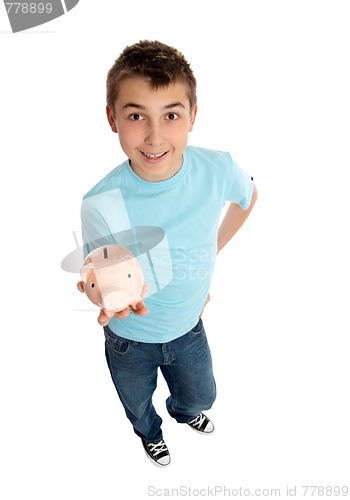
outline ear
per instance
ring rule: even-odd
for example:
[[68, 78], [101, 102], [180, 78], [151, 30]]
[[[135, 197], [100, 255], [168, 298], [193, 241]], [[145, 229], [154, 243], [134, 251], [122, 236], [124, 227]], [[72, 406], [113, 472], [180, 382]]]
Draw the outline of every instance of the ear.
[[115, 122], [113, 110], [107, 104], [106, 108], [106, 112], [108, 121], [111, 128], [113, 132], [118, 133], [117, 127]]
[[193, 128], [194, 123], [196, 118], [197, 112], [197, 105], [195, 105], [192, 110], [191, 113], [190, 117], [190, 121], [189, 132], [191, 132]]
[[85, 291], [85, 283], [82, 281], [81, 281], [77, 283], [77, 287], [80, 292], [84, 293]]

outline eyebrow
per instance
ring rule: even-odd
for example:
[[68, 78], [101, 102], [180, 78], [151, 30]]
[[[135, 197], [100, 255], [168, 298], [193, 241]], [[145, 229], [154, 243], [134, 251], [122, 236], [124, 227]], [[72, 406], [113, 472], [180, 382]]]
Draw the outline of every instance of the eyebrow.
[[[123, 109], [130, 108], [130, 107], [133, 108], [141, 110], [146, 110], [146, 107], [142, 105], [136, 103], [130, 102], [131, 103], [126, 103], [123, 107]], [[179, 102], [175, 102], [167, 105], [165, 105], [163, 109], [167, 110], [168, 109], [172, 109], [178, 107], [185, 109], [185, 105], [183, 103]]]

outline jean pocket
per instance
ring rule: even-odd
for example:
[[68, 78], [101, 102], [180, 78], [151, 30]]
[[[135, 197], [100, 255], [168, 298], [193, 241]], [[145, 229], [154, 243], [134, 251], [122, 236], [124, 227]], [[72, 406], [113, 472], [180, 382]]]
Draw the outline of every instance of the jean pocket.
[[198, 335], [202, 332], [204, 327], [203, 328], [203, 323], [201, 318], [199, 318], [199, 321], [197, 323], [190, 331], [193, 335]]
[[119, 353], [120, 354], [124, 354], [126, 353], [128, 349], [130, 344], [130, 340], [126, 339], [115, 334], [108, 326], [108, 325], [104, 327], [104, 333], [106, 342], [111, 349], [115, 352]]

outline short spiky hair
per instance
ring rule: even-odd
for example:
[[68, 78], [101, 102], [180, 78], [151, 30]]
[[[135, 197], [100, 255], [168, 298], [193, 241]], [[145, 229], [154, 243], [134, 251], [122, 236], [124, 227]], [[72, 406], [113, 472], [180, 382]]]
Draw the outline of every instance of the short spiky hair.
[[114, 107], [118, 94], [120, 83], [127, 78], [134, 77], [141, 77], [147, 79], [153, 88], [166, 87], [171, 83], [177, 81], [181, 81], [185, 83], [187, 88], [191, 111], [197, 102], [196, 93], [196, 80], [189, 64], [181, 52], [174, 48], [157, 41], [143, 40], [133, 45], [126, 47], [110, 69], [107, 76], [107, 104], [114, 112]]

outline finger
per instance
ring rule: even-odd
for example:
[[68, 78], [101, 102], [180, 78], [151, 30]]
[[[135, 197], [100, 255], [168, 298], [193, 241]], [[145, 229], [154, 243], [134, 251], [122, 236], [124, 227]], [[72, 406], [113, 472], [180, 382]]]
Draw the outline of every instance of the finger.
[[98, 322], [101, 326], [105, 326], [109, 323], [110, 317], [106, 315], [104, 311], [102, 310], [101, 309], [99, 316], [97, 320]]
[[149, 312], [148, 308], [147, 308], [142, 300], [139, 300], [135, 306], [132, 310], [133, 313], [138, 316], [143, 316]]
[[144, 306], [145, 307], [143, 307], [139, 309], [134, 310], [133, 313], [137, 316], [142, 316], [146, 315], [149, 311], [149, 309]]
[[133, 311], [136, 311], [141, 309], [144, 307], [144, 303], [143, 300], [139, 300], [134, 306], [131, 306]]
[[132, 311], [128, 308], [124, 309], [124, 310], [114, 313], [114, 317], [118, 319], [126, 319], [128, 317], [131, 312]]
[[109, 323], [110, 319], [114, 316], [114, 312], [112, 311], [106, 311], [103, 307], [100, 311], [99, 317], [98, 318], [98, 322], [101, 326], [105, 326]]

